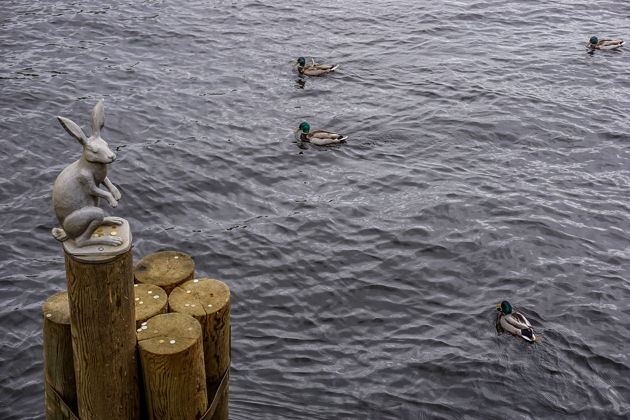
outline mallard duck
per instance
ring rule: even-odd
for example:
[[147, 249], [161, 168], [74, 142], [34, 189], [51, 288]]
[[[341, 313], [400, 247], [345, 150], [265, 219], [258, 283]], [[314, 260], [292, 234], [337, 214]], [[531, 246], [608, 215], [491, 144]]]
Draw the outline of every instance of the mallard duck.
[[514, 312], [509, 302], [504, 301], [497, 305], [497, 311], [501, 312], [499, 323], [503, 330], [520, 337], [529, 342], [534, 342], [538, 340], [533, 330], [531, 325], [524, 315], [518, 312]]
[[315, 130], [310, 133], [310, 125], [306, 122], [302, 122], [299, 126], [294, 132], [295, 133], [301, 132], [299, 136], [300, 140], [305, 142], [309, 142], [316, 145], [322, 146], [336, 144], [345, 141], [348, 137], [341, 134], [334, 133], [322, 130]]
[[300, 74], [304, 74], [310, 76], [320, 76], [333, 71], [339, 66], [335, 64], [330, 65], [326, 64], [317, 64], [311, 57], [312, 64], [307, 66], [306, 61], [304, 57], [299, 57], [293, 64], [294, 66], [298, 66], [297, 69]]
[[592, 36], [589, 41], [586, 45], [588, 48], [595, 49], [615, 49], [620, 47], [624, 44], [624, 40], [613, 40], [605, 39], [599, 40], [596, 36]]

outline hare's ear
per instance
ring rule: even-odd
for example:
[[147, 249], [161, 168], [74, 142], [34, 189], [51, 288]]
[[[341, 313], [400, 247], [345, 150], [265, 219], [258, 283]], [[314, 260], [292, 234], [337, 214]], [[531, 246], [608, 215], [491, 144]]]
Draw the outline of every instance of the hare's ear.
[[83, 145], [85, 145], [87, 141], [87, 137], [82, 130], [77, 124], [70, 120], [66, 118], [58, 116], [57, 118], [63, 127], [70, 135], [74, 137]]
[[100, 131], [104, 126], [104, 101], [102, 98], [95, 106], [92, 111], [91, 115], [92, 135], [97, 137], [100, 133]]

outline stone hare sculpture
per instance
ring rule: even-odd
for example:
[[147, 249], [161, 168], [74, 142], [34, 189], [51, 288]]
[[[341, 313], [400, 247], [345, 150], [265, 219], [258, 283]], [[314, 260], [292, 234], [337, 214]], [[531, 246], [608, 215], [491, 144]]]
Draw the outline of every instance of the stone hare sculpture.
[[123, 218], [106, 216], [104, 210], [99, 207], [99, 199], [104, 197], [112, 207], [117, 207], [121, 194], [107, 176], [107, 165], [115, 161], [116, 156], [99, 134], [104, 126], [104, 102], [102, 98], [92, 110], [91, 119], [92, 135], [88, 138], [77, 124], [67, 118], [57, 117], [64, 129], [82, 145], [83, 149], [81, 157], [76, 161], [66, 167], [57, 177], [52, 190], [52, 198], [54, 210], [62, 228], [52, 228], [52, 233], [56, 240], [63, 241], [73, 238], [77, 247], [83, 247], [91, 245], [106, 245], [117, 246], [122, 244], [123, 240], [118, 236], [92, 237], [95, 230], [101, 225], [120, 225], [124, 222]]

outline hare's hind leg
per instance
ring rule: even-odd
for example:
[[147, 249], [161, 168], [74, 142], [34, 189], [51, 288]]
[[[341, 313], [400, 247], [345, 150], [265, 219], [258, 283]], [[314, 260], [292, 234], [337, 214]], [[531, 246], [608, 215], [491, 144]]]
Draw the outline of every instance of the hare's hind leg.
[[109, 225], [121, 225], [124, 223], [124, 219], [119, 217], [111, 216], [107, 216], [105, 217], [104, 218], [102, 224]]
[[63, 227], [70, 237], [75, 239], [75, 242], [78, 247], [82, 247], [90, 245], [109, 245], [116, 246], [122, 244], [122, 239], [118, 236], [113, 236], [94, 238], [91, 236], [99, 226], [104, 223], [106, 218], [102, 209], [98, 207], [85, 207], [72, 213], [64, 219]]

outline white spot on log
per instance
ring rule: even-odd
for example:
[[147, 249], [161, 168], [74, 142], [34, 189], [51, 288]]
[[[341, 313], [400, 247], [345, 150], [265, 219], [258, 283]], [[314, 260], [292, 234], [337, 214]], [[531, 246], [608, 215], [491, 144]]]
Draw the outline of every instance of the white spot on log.
[[140, 301], [137, 303], [142, 304], [143, 304], [143, 301]]
[[134, 284], [134, 287], [138, 287], [138, 284]]
[[154, 295], [153, 297], [154, 299], [158, 299], [161, 297], [158, 295]]
[[175, 344], [176, 342], [176, 340], [170, 340], [170, 344]]
[[195, 304], [191, 304], [191, 307], [195, 307], [196, 305]]
[[189, 294], [192, 292], [189, 290], [187, 290], [186, 293]]
[[47, 319], [48, 318], [52, 317], [52, 315], [53, 314], [49, 313], [47, 314], [46, 315]]
[[209, 307], [210, 307], [214, 306], [211, 304], [206, 305]]
[[135, 301], [139, 301], [140, 299], [141, 298], [137, 297], [136, 296]]
[[199, 281], [199, 279], [194, 279], [193, 281], [194, 283], [198, 283]]
[[141, 323], [142, 326], [147, 325], [147, 321], [145, 321]]
[[166, 341], [162, 339], [161, 340], [160, 338], [159, 343], [163, 343]]
[[152, 294], [152, 291], [150, 290], [149, 289], [148, 294]]
[[142, 328], [138, 328], [137, 331], [138, 332], [142, 332]]
[[174, 256], [174, 259], [179, 259], [179, 256]]

